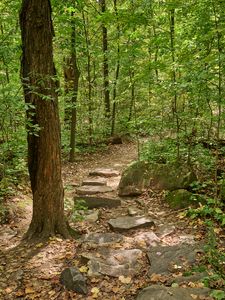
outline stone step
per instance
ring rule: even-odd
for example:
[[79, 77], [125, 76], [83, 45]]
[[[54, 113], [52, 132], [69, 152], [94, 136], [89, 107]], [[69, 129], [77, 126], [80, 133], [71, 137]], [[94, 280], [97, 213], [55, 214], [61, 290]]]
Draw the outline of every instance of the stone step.
[[97, 168], [97, 169], [90, 171], [89, 175], [92, 176], [110, 177], [116, 177], [120, 175], [120, 172], [116, 170], [104, 168]]
[[76, 193], [79, 195], [93, 195], [97, 194], [102, 193], [112, 192], [114, 190], [110, 187], [106, 186], [94, 186], [88, 185], [84, 185], [76, 189]]
[[129, 216], [122, 216], [124, 217], [119, 217], [115, 219], [110, 219], [108, 222], [109, 226], [115, 231], [122, 232], [127, 230], [141, 228], [150, 227], [154, 225], [154, 221], [151, 218], [143, 216], [135, 216], [133, 217]]
[[88, 178], [86, 179], [82, 182], [82, 186], [106, 186], [107, 184], [107, 180], [104, 178]]
[[83, 200], [84, 202], [84, 206], [86, 206], [90, 209], [97, 208], [102, 208], [100, 207], [107, 208], [113, 208], [117, 207], [121, 205], [121, 200], [119, 199], [110, 198], [102, 197], [80, 196], [75, 196], [74, 198], [74, 202]]

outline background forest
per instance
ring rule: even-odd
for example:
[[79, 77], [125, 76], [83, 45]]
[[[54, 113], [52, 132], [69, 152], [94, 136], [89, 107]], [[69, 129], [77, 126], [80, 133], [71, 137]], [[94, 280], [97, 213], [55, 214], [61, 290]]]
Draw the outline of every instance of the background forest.
[[[52, 1], [55, 36], [54, 41], [54, 56], [57, 69], [58, 90], [62, 131], [62, 150], [65, 158], [73, 161], [77, 153], [90, 146], [90, 150], [107, 142], [110, 136], [131, 137], [136, 139], [139, 144], [142, 158], [159, 161], [185, 160], [199, 168], [206, 173], [212, 181], [214, 197], [220, 197], [219, 186], [223, 183], [224, 125], [224, 46], [225, 18], [223, 1], [140, 1], [80, 1]], [[19, 73], [20, 67], [21, 47], [20, 32], [18, 22], [19, 1], [9, 2], [4, 0], [0, 5], [1, 15], [1, 66], [0, 75], [1, 79], [0, 104], [0, 146], [1, 200], [7, 194], [13, 193], [13, 185], [17, 184], [26, 169], [26, 131], [25, 112], [27, 108], [24, 103]], [[147, 137], [149, 141], [143, 145], [139, 142], [141, 137]], [[33, 133], [38, 135], [39, 127], [32, 128]]]
[[[65, 156], [72, 162], [75, 158], [75, 153], [83, 151], [88, 145], [93, 147], [106, 143], [109, 136], [133, 136], [140, 144], [140, 137], [148, 137], [149, 142], [140, 147], [142, 157], [154, 160], [179, 160], [184, 159], [191, 163], [201, 164], [206, 171], [213, 175], [214, 183], [218, 184], [218, 169], [221, 176], [223, 172], [223, 163], [221, 159], [223, 155], [224, 115], [224, 25], [225, 21], [223, 1], [119, 1], [78, 1], [52, 1], [55, 36], [54, 41], [54, 57], [56, 62], [62, 133], [62, 149]], [[27, 108], [24, 103], [19, 73], [20, 67], [21, 47], [20, 32], [18, 22], [19, 1], [12, 3], [4, 1], [0, 4], [1, 16], [1, 68], [0, 73], [1, 79], [0, 104], [1, 198], [12, 190], [10, 183], [16, 184], [26, 168], [26, 135], [25, 112]], [[32, 128], [33, 133], [38, 135], [39, 127]], [[218, 186], [215, 193], [218, 196]]]

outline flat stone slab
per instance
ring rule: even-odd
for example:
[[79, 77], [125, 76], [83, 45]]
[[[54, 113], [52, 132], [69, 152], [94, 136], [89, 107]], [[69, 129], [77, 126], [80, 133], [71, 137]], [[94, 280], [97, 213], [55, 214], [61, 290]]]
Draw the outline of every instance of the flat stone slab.
[[148, 231], [150, 232], [145, 232], [134, 234], [136, 235], [133, 238], [133, 240], [140, 245], [142, 245], [143, 242], [143, 246], [146, 245], [147, 247], [152, 246], [156, 246], [160, 243], [160, 239], [158, 237], [153, 231]]
[[109, 177], [115, 177], [120, 175], [120, 172], [116, 170], [110, 169], [98, 168], [94, 170], [89, 173], [90, 176], [94, 176]]
[[163, 224], [159, 226], [157, 230], [157, 233], [160, 238], [163, 238], [174, 233], [174, 232], [176, 228], [174, 225], [168, 224]]
[[91, 233], [84, 235], [81, 239], [81, 241], [87, 243], [91, 245], [100, 246], [106, 246], [113, 245], [113, 244], [121, 242], [123, 240], [123, 236], [121, 234], [113, 233]]
[[152, 285], [142, 290], [138, 295], [136, 299], [137, 300], [186, 300], [201, 299], [197, 296], [209, 296], [211, 290], [207, 288], [191, 288], [173, 287], [167, 287], [160, 285]]
[[201, 272], [203, 273], [195, 273], [191, 275], [187, 276], [183, 276], [175, 277], [168, 280], [170, 281], [167, 281], [169, 285], [172, 285], [173, 283], [184, 284], [182, 283], [187, 284], [190, 282], [197, 282], [201, 281], [205, 278], [209, 276], [210, 275], [206, 272]]
[[196, 262], [196, 254], [199, 252], [203, 252], [202, 247], [203, 246], [197, 245], [179, 244], [181, 245], [169, 246], [164, 247], [162, 246], [153, 247], [147, 254], [147, 256], [150, 262], [150, 274], [156, 273], [157, 274], [168, 274], [175, 271], [180, 270], [184, 270], [187, 266], [192, 265]]
[[88, 264], [87, 265], [89, 269], [88, 276], [92, 277], [93, 276], [106, 275], [114, 277], [125, 276], [132, 276], [139, 273], [141, 270], [141, 262], [143, 259], [143, 255], [144, 255], [142, 251], [138, 249], [120, 250], [111, 250], [107, 248], [100, 248], [97, 253], [92, 254], [88, 253], [83, 253], [81, 258], [88, 260]]
[[106, 186], [96, 186], [86, 185], [88, 186], [82, 185], [84, 186], [79, 187], [76, 189], [76, 193], [79, 195], [92, 195], [100, 193], [104, 193], [111, 192], [114, 190], [110, 187]]
[[106, 186], [107, 184], [107, 180], [104, 178], [88, 178], [86, 179], [82, 182], [82, 186]]
[[113, 208], [117, 207], [121, 205], [121, 200], [119, 199], [109, 198], [103, 197], [99, 197], [81, 196], [75, 196], [74, 198], [74, 202], [83, 200], [84, 202], [84, 204], [83, 205], [88, 207], [89, 209], [98, 208]]
[[115, 219], [110, 219], [108, 222], [109, 226], [114, 230], [120, 232], [132, 229], [142, 228], [146, 227], [150, 227], [154, 225], [154, 221], [151, 218], [143, 216], [135, 216], [133, 217], [129, 216], [125, 216], [123, 217], [119, 217]]

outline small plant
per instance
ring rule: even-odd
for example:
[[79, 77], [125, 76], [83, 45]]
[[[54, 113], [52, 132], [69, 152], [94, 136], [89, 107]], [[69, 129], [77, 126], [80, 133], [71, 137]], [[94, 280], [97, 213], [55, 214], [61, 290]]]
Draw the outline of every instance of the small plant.
[[199, 207], [195, 209], [189, 209], [187, 213], [187, 215], [194, 219], [195, 218], [204, 218], [205, 220], [210, 219], [211, 219], [218, 222], [221, 226], [224, 226], [225, 224], [225, 216], [224, 207], [225, 207], [224, 203], [220, 202], [219, 202], [215, 199], [211, 198], [207, 198], [206, 200], [206, 204], [202, 205]]
[[217, 300], [221, 300], [225, 299], [225, 292], [221, 290], [215, 290], [209, 295], [212, 297]]
[[70, 201], [67, 198], [65, 202], [65, 208], [70, 211], [69, 212], [67, 216], [69, 220], [73, 221], [71, 222], [75, 222], [82, 221], [84, 218], [84, 214], [88, 209], [88, 207], [84, 204], [86, 204], [85, 200], [79, 199], [81, 200], [76, 200], [73, 206], [72, 206]]
[[8, 222], [9, 212], [5, 205], [2, 203], [0, 203], [0, 224], [4, 224]]
[[205, 259], [206, 263], [210, 265], [213, 270], [214, 270], [215, 274], [219, 274], [221, 278], [225, 279], [224, 269], [225, 265], [225, 254], [222, 249], [219, 248], [216, 237], [214, 228], [213, 223], [212, 221], [207, 221], [206, 224], [208, 231], [208, 236], [207, 240], [208, 242], [205, 247]]
[[144, 144], [141, 151], [141, 159], [142, 159], [159, 163], [163, 163], [175, 161], [176, 159], [176, 145], [174, 140], [172, 139], [165, 139], [161, 141], [151, 141]]

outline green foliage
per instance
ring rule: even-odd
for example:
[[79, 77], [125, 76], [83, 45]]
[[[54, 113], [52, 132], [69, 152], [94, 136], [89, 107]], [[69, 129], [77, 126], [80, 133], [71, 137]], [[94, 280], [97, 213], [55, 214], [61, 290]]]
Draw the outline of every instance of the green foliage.
[[65, 199], [65, 208], [68, 212], [68, 214], [67, 216], [70, 221], [75, 222], [82, 221], [84, 218], [84, 214], [88, 209], [86, 205], [84, 204], [86, 203], [85, 200], [76, 200], [76, 202], [74, 204], [70, 201], [67, 199]]
[[225, 212], [224, 207], [225, 209], [225, 204], [216, 200], [212, 198], [206, 198], [206, 204], [202, 205], [199, 207], [195, 209], [189, 209], [187, 213], [187, 215], [194, 219], [195, 218], [204, 218], [202, 219], [207, 220], [211, 219], [217, 222], [222, 226], [224, 226], [225, 224]]
[[8, 219], [8, 213], [9, 215], [8, 209], [3, 203], [2, 204], [0, 200], [0, 225], [7, 223]]
[[217, 238], [215, 232], [215, 227], [214, 227], [212, 222], [211, 221], [207, 221], [206, 225], [207, 225], [208, 234], [207, 243], [205, 247], [205, 258], [206, 264], [209, 264], [216, 274], [218, 273], [224, 280], [225, 278], [224, 270], [225, 254], [222, 249], [219, 248], [219, 244], [217, 242]]
[[73, 209], [72, 210], [71, 220], [74, 222], [81, 221], [85, 218], [84, 217], [83, 213], [88, 210], [87, 206], [85, 204], [85, 200], [77, 200], [74, 205]]
[[141, 153], [141, 159], [155, 162], [160, 163], [172, 162], [176, 160], [176, 141], [172, 139], [162, 139], [164, 140], [155, 141], [155, 140], [147, 142], [142, 146]]
[[221, 300], [225, 299], [225, 292], [221, 290], [215, 290], [211, 292], [210, 296], [217, 300]]

